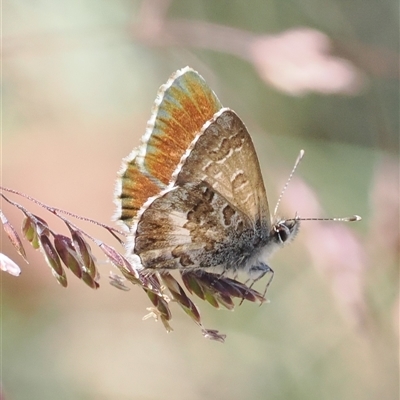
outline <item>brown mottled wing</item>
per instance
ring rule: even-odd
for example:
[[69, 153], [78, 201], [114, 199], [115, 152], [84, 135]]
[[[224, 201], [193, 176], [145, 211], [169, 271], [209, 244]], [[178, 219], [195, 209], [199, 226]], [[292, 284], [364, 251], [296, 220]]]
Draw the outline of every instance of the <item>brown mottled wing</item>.
[[259, 222], [262, 228], [269, 231], [271, 225], [267, 197], [256, 152], [250, 136], [245, 126], [236, 113], [228, 109], [223, 109], [213, 117], [209, 124], [193, 143], [181, 165], [175, 184], [179, 186], [192, 182], [206, 182], [217, 192], [236, 208], [244, 214], [254, 223]]
[[159, 196], [143, 211], [136, 229], [134, 252], [140, 256], [144, 269], [191, 269], [224, 266], [224, 270], [230, 269], [237, 270], [249, 259], [260, 242], [270, 231], [270, 219], [267, 200], [258, 160], [249, 134], [245, 126], [233, 111], [226, 109], [221, 109], [198, 134], [177, 168], [175, 185]]
[[248, 217], [228, 203], [225, 198], [215, 191], [205, 182], [197, 184], [188, 184], [174, 187], [154, 200], [142, 214], [136, 230], [134, 252], [140, 256], [144, 269], [191, 269], [213, 267], [224, 265], [232, 266], [240, 264], [251, 255], [254, 248], [253, 239], [255, 232], [252, 222]]

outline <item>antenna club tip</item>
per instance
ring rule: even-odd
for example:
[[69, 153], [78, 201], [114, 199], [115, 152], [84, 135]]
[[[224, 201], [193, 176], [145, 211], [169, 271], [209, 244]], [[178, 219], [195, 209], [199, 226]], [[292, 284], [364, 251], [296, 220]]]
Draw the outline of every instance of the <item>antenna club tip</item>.
[[298, 156], [294, 166], [292, 170], [291, 174], [289, 178], [289, 182], [291, 178], [298, 165], [302, 159], [304, 155], [304, 153], [305, 153], [303, 149], [301, 149]]
[[358, 215], [354, 215], [354, 216], [350, 218], [350, 221], [358, 221], [362, 220], [362, 217]]
[[296, 169], [297, 165], [302, 159], [305, 153], [305, 152], [302, 148], [299, 153], [298, 157], [295, 164], [295, 167]]

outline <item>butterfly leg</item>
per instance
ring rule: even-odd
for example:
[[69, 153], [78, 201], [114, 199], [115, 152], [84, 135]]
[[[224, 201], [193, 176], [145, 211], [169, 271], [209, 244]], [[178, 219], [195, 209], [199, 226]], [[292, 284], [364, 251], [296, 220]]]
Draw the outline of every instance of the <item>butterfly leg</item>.
[[256, 266], [252, 266], [250, 269], [250, 274], [254, 271], [258, 273], [259, 275], [254, 279], [252, 284], [250, 285], [250, 289], [254, 284], [255, 282], [264, 277], [265, 274], [270, 273], [271, 273], [271, 275], [266, 285], [263, 295], [264, 298], [265, 296], [267, 291], [273, 279], [274, 275], [274, 270], [264, 263], [260, 263], [260, 265]]
[[[262, 278], [268, 273], [272, 273], [268, 281], [263, 294], [263, 297], [265, 297], [267, 291], [269, 286], [271, 283], [274, 276], [274, 270], [271, 268], [266, 264], [262, 262], [260, 264], [252, 266], [249, 270], [249, 275], [253, 277], [251, 285], [249, 287], [250, 290], [256, 282]], [[244, 299], [245, 298], [243, 298], [240, 304], [240, 305], [243, 303]], [[247, 280], [246, 283], [248, 282]]]

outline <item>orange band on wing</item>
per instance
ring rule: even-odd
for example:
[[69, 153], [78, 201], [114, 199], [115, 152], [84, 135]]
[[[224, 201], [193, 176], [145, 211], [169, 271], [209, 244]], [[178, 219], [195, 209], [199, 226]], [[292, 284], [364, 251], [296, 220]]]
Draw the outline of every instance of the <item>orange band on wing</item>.
[[116, 203], [118, 207], [116, 218], [125, 223], [128, 227], [132, 227], [134, 220], [144, 203], [150, 198], [158, 194], [170, 183], [172, 175], [186, 151], [205, 123], [213, 117], [222, 107], [217, 97], [198, 73], [187, 67], [172, 75], [168, 82], [160, 88], [140, 147], [124, 160], [122, 169], [119, 173], [120, 179], [117, 184], [116, 195]]
[[213, 117], [216, 112], [220, 110], [222, 106], [215, 94], [207, 85], [201, 76], [191, 69], [182, 75], [178, 76], [164, 92], [162, 100], [157, 109], [152, 132], [146, 144], [146, 154], [143, 164], [146, 171], [167, 186], [182, 156], [204, 124]]
[[159, 193], [160, 188], [141, 172], [133, 159], [129, 164], [121, 177], [122, 183], [122, 189], [119, 197], [121, 202], [121, 214], [118, 218], [128, 226], [132, 226], [133, 221], [140, 209], [147, 199]]

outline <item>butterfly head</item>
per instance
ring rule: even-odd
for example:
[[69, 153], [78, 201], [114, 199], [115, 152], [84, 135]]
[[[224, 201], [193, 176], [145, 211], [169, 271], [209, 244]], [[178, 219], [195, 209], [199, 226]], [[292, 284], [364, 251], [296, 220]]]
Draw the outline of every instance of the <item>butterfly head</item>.
[[280, 219], [273, 225], [271, 233], [271, 237], [273, 237], [276, 243], [282, 245], [289, 242], [294, 239], [294, 238], [298, 232], [300, 225], [300, 221], [296, 216], [295, 218], [286, 220]]

